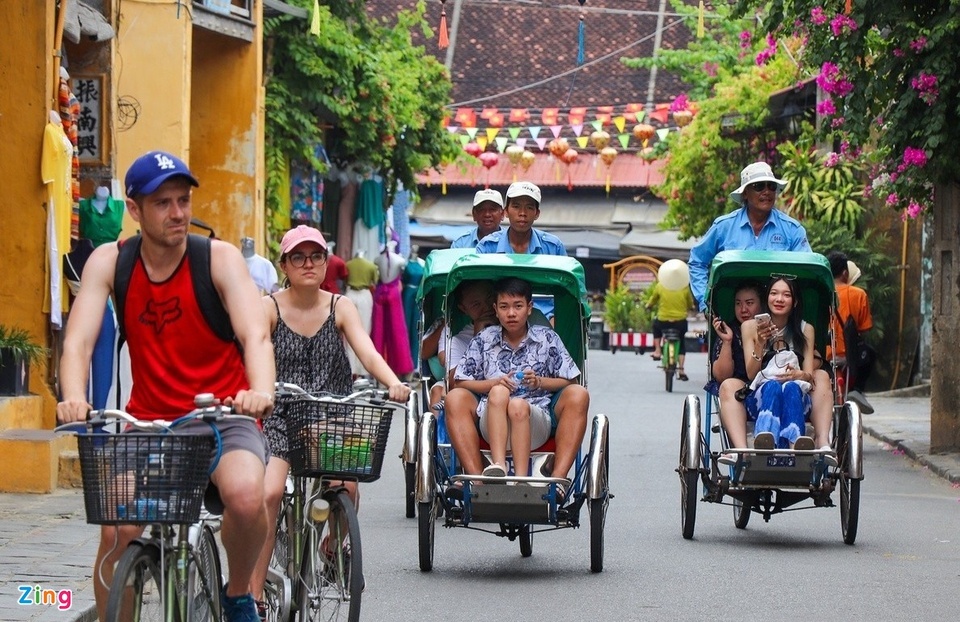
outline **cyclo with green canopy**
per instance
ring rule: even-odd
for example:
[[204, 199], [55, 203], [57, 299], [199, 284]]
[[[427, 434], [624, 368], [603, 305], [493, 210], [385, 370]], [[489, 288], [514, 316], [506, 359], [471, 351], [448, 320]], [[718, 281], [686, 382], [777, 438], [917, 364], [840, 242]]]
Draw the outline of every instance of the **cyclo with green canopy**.
[[[442, 515], [445, 527], [460, 527], [482, 531], [519, 542], [521, 555], [525, 557], [532, 555], [532, 534], [549, 530], [580, 527], [580, 509], [586, 504], [589, 510], [591, 571], [601, 572], [603, 564], [603, 531], [609, 498], [608, 471], [608, 419], [602, 414], [594, 415], [589, 430], [587, 453], [581, 448], [574, 463], [572, 479], [548, 477], [537, 474], [527, 477], [513, 476], [511, 463], [506, 478], [462, 474], [455, 452], [446, 433], [443, 408], [436, 413], [425, 408], [420, 421], [417, 446], [416, 489], [420, 569], [428, 572], [433, 566], [436, 524]], [[451, 294], [464, 282], [476, 280], [494, 281], [506, 277], [518, 277], [530, 283], [535, 296], [552, 296], [555, 309], [554, 328], [581, 371], [579, 383], [586, 385], [587, 328], [591, 311], [586, 298], [583, 268], [577, 260], [568, 257], [512, 254], [465, 254], [449, 265], [443, 255], [431, 261], [435, 250], [428, 259], [420, 298], [425, 322], [429, 322], [436, 303], [431, 297], [438, 293], [432, 286], [432, 272], [449, 267], [441, 307], [442, 315], [453, 336], [470, 320], [458, 310]], [[551, 459], [556, 446], [551, 437], [545, 444], [531, 452], [531, 463], [535, 465]], [[558, 484], [568, 490], [565, 499], [557, 495]], [[488, 448], [481, 439], [481, 452], [489, 458]], [[496, 483], [513, 482], [520, 485], [490, 485]]]
[[[708, 391], [703, 406], [697, 395], [688, 395], [683, 404], [678, 471], [681, 483], [681, 523], [683, 538], [692, 539], [695, 527], [698, 490], [702, 490], [702, 501], [733, 506], [735, 527], [745, 529], [752, 513], [760, 514], [767, 522], [773, 514], [790, 510], [834, 506], [831, 493], [839, 488], [841, 528], [844, 542], [852, 545], [856, 539], [859, 511], [860, 483], [863, 478], [862, 461], [862, 423], [860, 409], [854, 402], [837, 400], [838, 390], [834, 380], [832, 387], [835, 398], [831, 434], [831, 451], [819, 450], [733, 448], [719, 421], [713, 422], [712, 413], [720, 408], [717, 398]], [[749, 282], [765, 284], [776, 276], [796, 281], [803, 302], [804, 320], [814, 326], [816, 351], [822, 355], [834, 339], [829, 325], [837, 304], [833, 278], [828, 262], [822, 255], [814, 253], [763, 251], [723, 251], [713, 259], [708, 280], [707, 306], [729, 325], [734, 326], [734, 296], [738, 287]], [[738, 457], [734, 466], [717, 463], [724, 452]], [[715, 433], [719, 437], [720, 451], [711, 451], [711, 439]], [[709, 337], [711, 354], [717, 337], [711, 327]], [[828, 455], [836, 458], [836, 465], [831, 464]], [[712, 376], [708, 360], [708, 375]]]
[[[420, 311], [418, 323], [418, 333], [421, 340], [443, 317], [443, 307], [446, 296], [447, 277], [451, 268], [457, 260], [465, 255], [476, 254], [472, 248], [446, 249], [432, 251], [425, 260], [424, 275], [421, 280], [417, 294], [417, 304]], [[433, 356], [426, 360], [421, 367], [421, 377], [420, 390], [417, 394], [417, 408], [407, 408], [404, 441], [401, 457], [405, 478], [405, 506], [407, 518], [416, 518], [416, 501], [415, 492], [417, 449], [421, 411], [421, 405], [425, 408], [429, 407], [429, 388], [432, 383], [443, 381], [444, 373], [437, 357]]]

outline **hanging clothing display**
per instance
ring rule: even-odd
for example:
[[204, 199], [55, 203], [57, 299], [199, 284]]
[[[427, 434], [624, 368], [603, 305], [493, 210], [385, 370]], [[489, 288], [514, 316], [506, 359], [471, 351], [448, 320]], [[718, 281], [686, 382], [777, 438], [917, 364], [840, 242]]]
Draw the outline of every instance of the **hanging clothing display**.
[[418, 324], [420, 315], [416, 299], [420, 283], [424, 275], [424, 264], [418, 257], [410, 257], [402, 276], [403, 289], [402, 294], [403, 307], [411, 356], [414, 361], [419, 360], [420, 341], [418, 331]]
[[124, 201], [108, 196], [104, 199], [94, 197], [82, 199], [79, 204], [79, 238], [88, 239], [97, 247], [105, 243], [116, 241], [120, 236], [125, 205]]
[[305, 225], [318, 228], [322, 215], [323, 187], [323, 178], [308, 164], [295, 161], [291, 166], [290, 172], [291, 204], [290, 212], [291, 226]]
[[63, 255], [70, 251], [70, 239], [72, 206], [71, 171], [73, 148], [61, 125], [51, 121], [45, 127], [44, 131], [41, 162], [41, 179], [47, 187], [47, 253], [45, 259], [45, 270], [49, 286], [44, 290], [43, 312], [50, 313], [50, 321], [54, 329], [60, 329], [62, 325], [62, 313], [68, 309], [68, 298], [65, 291], [61, 268]]
[[[330, 208], [322, 211], [321, 229], [325, 236], [329, 233], [328, 242], [331, 238], [339, 243], [341, 238], [338, 237], [339, 229], [340, 215], [338, 207], [341, 199], [341, 191], [342, 185], [339, 178], [327, 178], [324, 182], [324, 199]], [[341, 246], [341, 251], [346, 253], [344, 257], [350, 257], [350, 249], [344, 250]]]
[[[369, 336], [372, 328], [373, 300], [372, 289], [379, 278], [379, 272], [376, 265], [364, 257], [357, 255], [345, 264], [348, 274], [346, 281], [346, 297], [352, 301], [357, 309], [364, 330]], [[349, 344], [345, 344], [353, 375], [361, 375], [367, 372]]]
[[340, 174], [341, 189], [338, 213], [340, 215], [336, 237], [339, 253], [344, 257], [355, 255], [357, 250], [353, 244], [353, 228], [356, 198], [357, 194], [357, 184], [345, 174]]
[[411, 201], [410, 196], [410, 192], [405, 189], [402, 184], [398, 184], [398, 189], [392, 205], [392, 219], [393, 229], [398, 238], [398, 251], [401, 255], [406, 256], [410, 254], [411, 246], [409, 228], [409, 210]]
[[[71, 204], [70, 239], [79, 239], [79, 213], [80, 191], [79, 175], [80, 171], [78, 143], [78, 123], [80, 115], [80, 103], [69, 87], [68, 78], [61, 76], [58, 93], [58, 104], [62, 128], [71, 145], [71, 157], [70, 180]], [[70, 248], [61, 250], [66, 253]]]
[[377, 176], [362, 180], [356, 198], [355, 219], [353, 234], [353, 251], [362, 250], [369, 256], [377, 256], [384, 241], [383, 230], [385, 222], [382, 181]]
[[374, 302], [371, 337], [375, 347], [396, 374], [400, 376], [413, 372], [413, 366], [401, 298], [400, 277], [392, 281], [378, 284], [374, 293]]

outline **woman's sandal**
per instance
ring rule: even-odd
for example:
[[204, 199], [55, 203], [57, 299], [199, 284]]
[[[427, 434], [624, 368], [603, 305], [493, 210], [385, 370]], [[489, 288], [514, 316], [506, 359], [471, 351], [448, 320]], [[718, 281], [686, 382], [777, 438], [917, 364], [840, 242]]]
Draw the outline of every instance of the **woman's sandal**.
[[662, 358], [662, 356], [654, 354], [651, 354], [651, 358], [655, 361], [660, 361]]
[[687, 376], [682, 368], [678, 368], [678, 374], [677, 376], [679, 380], [684, 381], [688, 381], [689, 377]]

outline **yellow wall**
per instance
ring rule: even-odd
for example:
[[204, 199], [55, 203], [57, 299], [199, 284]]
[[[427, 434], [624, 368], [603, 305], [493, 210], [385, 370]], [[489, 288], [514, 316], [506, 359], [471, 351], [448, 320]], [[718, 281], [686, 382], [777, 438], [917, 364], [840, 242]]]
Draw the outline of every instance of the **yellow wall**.
[[[0, 2], [0, 22], [3, 26], [3, 44], [0, 48], [0, 146], [0, 163], [3, 173], [3, 199], [0, 203], [0, 291], [0, 323], [25, 329], [41, 344], [49, 346], [49, 317], [41, 312], [45, 286], [44, 267], [46, 214], [45, 207], [46, 192], [40, 178], [40, 162], [43, 132], [53, 100], [53, 43], [54, 19], [53, 2], [5, 2]], [[30, 378], [30, 390], [44, 397], [45, 404], [52, 408], [53, 398], [46, 384], [47, 371], [45, 367], [33, 369]]]
[[[259, 32], [251, 43], [198, 28], [193, 33], [192, 95], [190, 138], [191, 166], [201, 184], [194, 196], [194, 216], [211, 225], [221, 239], [236, 245], [246, 236], [261, 240], [262, 223], [258, 229], [256, 212], [262, 212], [261, 187], [258, 182], [262, 150], [259, 134], [264, 130], [259, 120], [262, 57]], [[258, 15], [254, 20], [259, 24], [261, 20]]]
[[[130, 128], [114, 134], [116, 176], [122, 181], [132, 161], [149, 150], [160, 149], [176, 154], [190, 164], [190, 118], [191, 84], [190, 74], [192, 22], [187, 8], [174, 3], [120, 2], [118, 50], [114, 57], [113, 94], [139, 106], [136, 120]], [[127, 217], [124, 226], [124, 235], [135, 233], [135, 223]]]

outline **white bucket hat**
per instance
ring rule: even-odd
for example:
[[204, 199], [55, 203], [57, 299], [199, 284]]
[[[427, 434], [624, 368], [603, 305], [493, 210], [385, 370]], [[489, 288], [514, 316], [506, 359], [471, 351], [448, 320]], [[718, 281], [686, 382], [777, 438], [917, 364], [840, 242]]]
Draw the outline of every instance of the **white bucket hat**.
[[782, 191], [786, 184], [785, 181], [777, 178], [773, 175], [771, 167], [766, 162], [756, 162], [749, 165], [742, 170], [740, 175], [741, 181], [741, 186], [731, 193], [730, 196], [738, 204], [742, 202], [742, 194], [748, 185], [756, 182], [765, 181], [770, 181], [775, 182], [778, 186], [777, 192]]
[[848, 276], [848, 285], [853, 285], [860, 277], [862, 273], [858, 266], [852, 261], [848, 260], [847, 262]]

